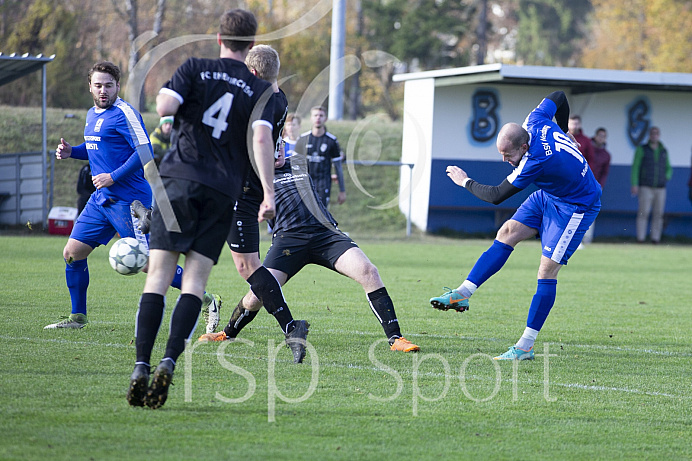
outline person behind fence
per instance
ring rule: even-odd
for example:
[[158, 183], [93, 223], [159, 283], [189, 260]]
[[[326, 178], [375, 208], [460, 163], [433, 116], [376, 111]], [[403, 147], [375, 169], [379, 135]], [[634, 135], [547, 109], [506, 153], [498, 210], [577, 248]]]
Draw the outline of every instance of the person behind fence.
[[[610, 168], [611, 154], [606, 150], [607, 132], [605, 128], [599, 127], [596, 131], [594, 136], [591, 140], [593, 151], [592, 159], [587, 161], [596, 179], [599, 183], [602, 189], [605, 187]], [[592, 242], [595, 229], [595, 221], [584, 236], [583, 243], [587, 244]]]
[[172, 128], [173, 127], [174, 117], [170, 116], [160, 117], [159, 125], [150, 136], [150, 138], [154, 154], [154, 159], [157, 166], [160, 164], [161, 160], [168, 152], [170, 148]]
[[631, 172], [631, 194], [638, 197], [638, 211], [636, 221], [636, 238], [638, 243], [645, 243], [648, 234], [649, 218], [651, 216], [651, 229], [650, 236], [652, 244], [659, 244], [662, 236], [666, 196], [666, 183], [671, 179], [673, 171], [670, 162], [667, 150], [660, 140], [660, 128], [653, 125], [650, 129], [648, 142], [639, 146], [635, 151]]
[[516, 344], [494, 360], [534, 360], [534, 342], [555, 302], [558, 271], [566, 264], [581, 242], [583, 236], [600, 211], [601, 189], [584, 157], [579, 151], [573, 136], [568, 131], [569, 103], [563, 91], [556, 91], [544, 98], [525, 120], [523, 126], [513, 123], [504, 124], [498, 135], [496, 145], [504, 160], [516, 167], [499, 186], [491, 186], [478, 183], [469, 177], [460, 167], [449, 165], [446, 171], [451, 180], [477, 197], [494, 204], [499, 204], [532, 184], [538, 187], [522, 204], [512, 217], [502, 225], [492, 245], [479, 258], [460, 287], [430, 299], [432, 308], [462, 312], [468, 309], [469, 299], [481, 285], [504, 266], [515, 247], [520, 241], [536, 237], [540, 237], [542, 254], [538, 271], [537, 289], [530, 304], [525, 330]]

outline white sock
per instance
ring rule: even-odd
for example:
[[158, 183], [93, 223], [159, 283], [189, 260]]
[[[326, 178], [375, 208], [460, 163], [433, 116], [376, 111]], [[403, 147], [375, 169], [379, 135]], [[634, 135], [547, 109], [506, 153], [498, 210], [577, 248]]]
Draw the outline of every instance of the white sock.
[[456, 291], [460, 292], [464, 297], [470, 298], [476, 290], [477, 286], [473, 283], [468, 280], [465, 280], [457, 289]]
[[516, 344], [516, 347], [525, 351], [529, 351], [533, 346], [536, 338], [539, 331], [528, 327], [526, 327], [524, 333]]

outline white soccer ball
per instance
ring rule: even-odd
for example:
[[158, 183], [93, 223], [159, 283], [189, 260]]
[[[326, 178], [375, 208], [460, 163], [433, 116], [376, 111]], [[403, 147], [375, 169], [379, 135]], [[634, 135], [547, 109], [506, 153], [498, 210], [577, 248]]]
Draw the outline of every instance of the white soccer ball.
[[109, 260], [110, 264], [114, 270], [123, 275], [133, 275], [141, 271], [148, 262], [148, 251], [147, 247], [136, 239], [131, 237], [125, 237], [115, 242], [109, 252]]

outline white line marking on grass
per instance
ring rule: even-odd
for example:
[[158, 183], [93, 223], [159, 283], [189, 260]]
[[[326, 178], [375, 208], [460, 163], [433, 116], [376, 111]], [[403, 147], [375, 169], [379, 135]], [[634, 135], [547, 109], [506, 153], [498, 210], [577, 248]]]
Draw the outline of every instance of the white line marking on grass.
[[[645, 391], [623, 387], [613, 387], [586, 385], [575, 383], [567, 383], [551, 382], [550, 386], [557, 386], [569, 389], [575, 389], [600, 392], [616, 392], [657, 397], [664, 397], [691, 400], [692, 395], [678, 395], [660, 392]], [[54, 338], [16, 337], [0, 335], [1, 340], [23, 341], [39, 343], [69, 344], [83, 346], [98, 346], [121, 349], [126, 348], [134, 349], [134, 345], [117, 343], [103, 343], [92, 341], [78, 341]], [[383, 369], [376, 367], [365, 366], [351, 363], [346, 364], [335, 362], [328, 362], [320, 360], [320, 365], [338, 369], [356, 369], [381, 373]], [[260, 357], [253, 355], [223, 354], [228, 357], [242, 360], [266, 362], [266, 357]], [[607, 349], [613, 349], [628, 352], [642, 352], [634, 349], [625, 349], [618, 347], [605, 346], [571, 345], [577, 347]], [[473, 375], [466, 375], [466, 378], [481, 381], [494, 381], [495, 378]], [[198, 349], [193, 352], [194, 355], [217, 356], [217, 351], [203, 351]], [[425, 372], [418, 375], [433, 377], [446, 378], [444, 373]], [[525, 382], [531, 384], [543, 384], [542, 380], [534, 380], [527, 378], [521, 378]], [[351, 332], [363, 336], [380, 336], [369, 332]], [[412, 375], [411, 370], [397, 370], [399, 374]], [[445, 379], [458, 379], [458, 375], [454, 374]], [[502, 379], [502, 382], [513, 383], [514, 379]], [[670, 353], [669, 355], [690, 355], [683, 353]], [[556, 345], [560, 344], [569, 345], [565, 343], [551, 343]], [[664, 355], [666, 351], [656, 351]], [[285, 360], [286, 364], [293, 360]], [[454, 336], [448, 338], [460, 338]]]

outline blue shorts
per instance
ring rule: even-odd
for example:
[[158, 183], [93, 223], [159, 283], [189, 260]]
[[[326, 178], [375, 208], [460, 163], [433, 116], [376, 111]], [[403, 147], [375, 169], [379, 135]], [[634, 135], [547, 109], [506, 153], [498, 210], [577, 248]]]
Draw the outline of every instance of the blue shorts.
[[580, 244], [584, 235], [596, 218], [600, 210], [600, 200], [588, 208], [563, 202], [539, 189], [530, 195], [513, 215], [512, 219], [534, 229], [538, 230], [542, 246], [542, 254], [560, 264], [565, 264]]
[[138, 219], [131, 216], [129, 204], [123, 202], [109, 203], [102, 205], [96, 205], [93, 194], [79, 216], [72, 230], [70, 237], [94, 248], [108, 244], [117, 232], [121, 238], [128, 237], [133, 237], [148, 246], [148, 236], [141, 233], [138, 227]]

